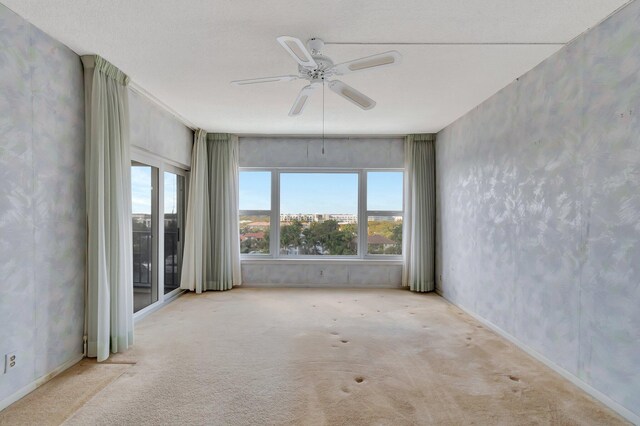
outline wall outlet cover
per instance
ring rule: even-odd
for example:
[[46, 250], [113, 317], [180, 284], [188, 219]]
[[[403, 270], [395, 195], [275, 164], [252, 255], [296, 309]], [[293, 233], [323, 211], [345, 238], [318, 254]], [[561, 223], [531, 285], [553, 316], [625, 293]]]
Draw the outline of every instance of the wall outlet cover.
[[17, 364], [17, 359], [16, 354], [15, 352], [12, 352], [5, 354], [4, 373], [8, 373], [11, 369], [15, 368]]

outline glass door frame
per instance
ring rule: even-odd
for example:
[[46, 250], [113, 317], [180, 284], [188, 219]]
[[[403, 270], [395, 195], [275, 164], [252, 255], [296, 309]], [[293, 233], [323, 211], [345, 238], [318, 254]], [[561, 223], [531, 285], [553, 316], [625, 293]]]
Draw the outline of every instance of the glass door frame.
[[[164, 259], [164, 208], [159, 208], [164, 205], [164, 173], [168, 172], [184, 177], [184, 203], [184, 211], [186, 216], [189, 181], [189, 170], [183, 165], [143, 150], [131, 146], [131, 162], [151, 166], [157, 169], [157, 178], [155, 182], [157, 189], [153, 187], [152, 206], [152, 215], [155, 219], [152, 224], [153, 256], [153, 280], [153, 292], [157, 293], [157, 300], [144, 308], [133, 314], [135, 322], [136, 321], [182, 294], [185, 290], [178, 288], [164, 295], [164, 261], [160, 262], [159, 259]], [[185, 231], [181, 231], [182, 239]]]

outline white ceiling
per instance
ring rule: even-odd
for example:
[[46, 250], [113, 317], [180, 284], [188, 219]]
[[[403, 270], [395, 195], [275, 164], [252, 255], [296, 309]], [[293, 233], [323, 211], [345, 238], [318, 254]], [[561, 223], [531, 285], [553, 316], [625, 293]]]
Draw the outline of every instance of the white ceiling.
[[[319, 134], [322, 129], [322, 95], [318, 91], [302, 116], [291, 119], [287, 114], [304, 81], [234, 87], [229, 85], [230, 80], [296, 73], [296, 64], [274, 39], [280, 35], [290, 35], [305, 40], [313, 36], [344, 44], [328, 44], [323, 52], [337, 63], [391, 49], [399, 50], [404, 58], [400, 66], [343, 76], [342, 80], [374, 99], [378, 104], [373, 110], [363, 111], [326, 90], [326, 134], [400, 134], [438, 131], [561, 48], [566, 43], [625, 4], [627, 0], [330, 0], [316, 2], [295, 0], [0, 0], [4, 4], [79, 54], [97, 53], [121, 68], [140, 86], [195, 125], [210, 131], [250, 134]], [[387, 45], [383, 43], [424, 43], [405, 45]]]

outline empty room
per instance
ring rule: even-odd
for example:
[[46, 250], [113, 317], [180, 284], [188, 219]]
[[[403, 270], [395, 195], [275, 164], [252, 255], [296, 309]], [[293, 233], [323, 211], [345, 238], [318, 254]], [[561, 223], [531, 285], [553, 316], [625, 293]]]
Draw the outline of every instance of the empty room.
[[0, 0], [0, 425], [640, 425], [640, 0], [356, 0], [352, 1], [146, 0]]

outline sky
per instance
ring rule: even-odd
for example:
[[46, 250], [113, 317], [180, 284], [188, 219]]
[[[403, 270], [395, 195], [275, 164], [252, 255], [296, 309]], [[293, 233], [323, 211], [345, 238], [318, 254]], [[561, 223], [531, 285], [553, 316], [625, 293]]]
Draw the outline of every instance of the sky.
[[[152, 183], [150, 166], [132, 166], [131, 171], [132, 195], [132, 212], [150, 214], [151, 212], [151, 193]], [[177, 175], [165, 171], [164, 176], [164, 213], [175, 213], [177, 210]]]
[[[354, 173], [280, 173], [281, 213], [314, 213], [357, 214], [358, 202], [358, 175]], [[402, 210], [402, 172], [368, 172], [368, 210]], [[240, 172], [240, 210], [270, 210], [270, 172]]]
[[[358, 202], [358, 175], [354, 173], [280, 173], [281, 199], [281, 213], [316, 213], [357, 214]], [[368, 210], [402, 210], [402, 172], [368, 172], [367, 179], [368, 192], [367, 197]], [[270, 172], [240, 172], [240, 210], [270, 210]], [[133, 166], [131, 170], [132, 192], [132, 213], [151, 213], [151, 166]], [[164, 172], [165, 200], [165, 213], [176, 213], [177, 191], [177, 180], [175, 174]]]

